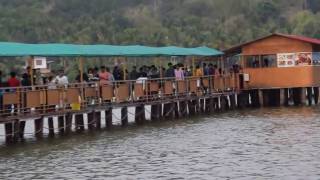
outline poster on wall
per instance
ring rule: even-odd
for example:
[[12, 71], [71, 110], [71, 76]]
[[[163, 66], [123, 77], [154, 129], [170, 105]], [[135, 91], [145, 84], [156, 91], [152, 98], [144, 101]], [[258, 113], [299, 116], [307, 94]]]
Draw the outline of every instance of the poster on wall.
[[280, 54], [277, 54], [277, 63], [278, 67], [292, 67], [296, 65], [296, 54], [294, 53], [284, 53]]
[[312, 56], [312, 61], [313, 65], [320, 65], [320, 52], [315, 52], [317, 53], [313, 53]]
[[312, 54], [310, 53], [297, 53], [296, 58], [296, 62], [297, 66], [307, 66], [312, 64]]
[[46, 59], [45, 57], [34, 57], [34, 67], [33, 65], [34, 69], [45, 69], [47, 68], [47, 64]]

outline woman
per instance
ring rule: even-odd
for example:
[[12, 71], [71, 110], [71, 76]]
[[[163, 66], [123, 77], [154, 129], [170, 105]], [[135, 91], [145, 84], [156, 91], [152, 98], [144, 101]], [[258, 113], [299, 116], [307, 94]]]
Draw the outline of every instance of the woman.
[[99, 81], [101, 86], [104, 85], [108, 84], [109, 82], [109, 74], [106, 70], [106, 67], [105, 66], [101, 66], [101, 67], [100, 71], [98, 75], [99, 75], [99, 80], [101, 81]]

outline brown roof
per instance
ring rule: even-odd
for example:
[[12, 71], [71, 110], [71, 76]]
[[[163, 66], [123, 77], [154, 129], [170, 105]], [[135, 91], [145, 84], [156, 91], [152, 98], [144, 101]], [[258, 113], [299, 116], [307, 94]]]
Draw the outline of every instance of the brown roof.
[[287, 37], [285, 38], [293, 39], [309, 43], [317, 45], [320, 45], [320, 39], [317, 39], [303, 36], [293, 35], [288, 35], [279, 33], [275, 33], [270, 35], [269, 35], [255, 40], [240, 44], [225, 50], [223, 50], [223, 52], [228, 53], [228, 52], [241, 51], [241, 48], [246, 45], [251, 44], [258, 41], [269, 38], [269, 37], [276, 36]]

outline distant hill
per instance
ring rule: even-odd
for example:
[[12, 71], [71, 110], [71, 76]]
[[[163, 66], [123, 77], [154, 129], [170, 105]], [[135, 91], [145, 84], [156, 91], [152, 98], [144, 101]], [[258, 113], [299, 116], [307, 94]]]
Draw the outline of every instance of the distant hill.
[[86, 0], [0, 0], [0, 41], [44, 42], [95, 43], [120, 44], [140, 44], [160, 46], [165, 45], [197, 46], [204, 45], [222, 49], [248, 40], [274, 32], [291, 33], [320, 38], [320, 0], [292, 0], [288, 1], [278, 0]]

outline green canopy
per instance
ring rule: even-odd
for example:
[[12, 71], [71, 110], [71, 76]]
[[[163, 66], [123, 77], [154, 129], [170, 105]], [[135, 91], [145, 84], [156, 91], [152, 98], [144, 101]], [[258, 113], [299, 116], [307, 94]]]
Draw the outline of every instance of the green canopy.
[[0, 57], [10, 57], [33, 56], [46, 56], [69, 57], [97, 57], [102, 56], [106, 57], [115, 56], [134, 57], [155, 56], [216, 56], [223, 55], [223, 52], [211, 48], [205, 47], [189, 48], [185, 48], [173, 46], [163, 47], [150, 47], [137, 45], [125, 46], [103, 45], [87, 45], [65, 44], [26, 44], [22, 43], [0, 42]]

